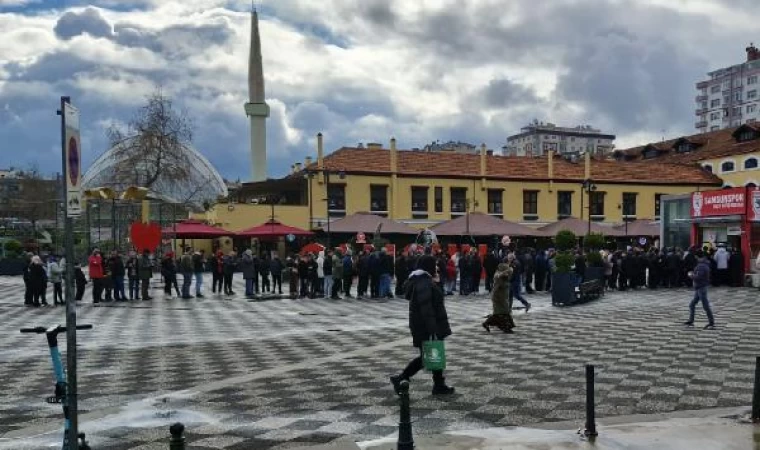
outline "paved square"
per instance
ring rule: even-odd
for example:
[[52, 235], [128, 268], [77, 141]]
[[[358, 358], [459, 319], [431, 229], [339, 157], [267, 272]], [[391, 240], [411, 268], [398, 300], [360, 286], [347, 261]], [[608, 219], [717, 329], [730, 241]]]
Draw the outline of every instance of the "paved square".
[[[94, 323], [95, 330], [80, 332], [80, 409], [84, 415], [82, 428], [95, 448], [124, 449], [165, 448], [169, 422], [184, 422], [190, 449], [282, 449], [343, 439], [362, 441], [395, 434], [399, 408], [387, 378], [400, 370], [413, 355], [407, 328], [406, 300], [291, 300], [249, 301], [241, 297], [208, 296], [204, 299], [166, 300], [157, 288], [153, 301], [94, 306], [86, 301], [79, 309], [80, 323]], [[516, 334], [485, 333], [479, 324], [491, 308], [487, 296], [447, 299], [454, 335], [447, 341], [449, 357], [448, 381], [457, 388], [456, 396], [432, 398], [429, 375], [421, 372], [412, 384], [412, 408], [415, 434], [565, 420], [583, 420], [585, 363], [597, 364], [597, 412], [601, 416], [746, 405], [750, 404], [755, 356], [760, 355], [760, 309], [757, 289], [714, 289], [710, 291], [718, 329], [703, 332], [704, 316], [697, 315], [698, 327], [683, 328], [691, 293], [687, 289], [609, 293], [602, 300], [571, 308], [553, 308], [547, 295], [529, 296], [535, 307], [530, 313], [516, 312]], [[0, 313], [4, 319], [0, 337], [0, 448], [45, 448], [56, 441], [62, 421], [59, 408], [43, 403], [52, 392], [52, 373], [43, 336], [20, 335], [18, 328], [64, 322], [63, 308], [23, 308], [21, 279], [0, 277]]]

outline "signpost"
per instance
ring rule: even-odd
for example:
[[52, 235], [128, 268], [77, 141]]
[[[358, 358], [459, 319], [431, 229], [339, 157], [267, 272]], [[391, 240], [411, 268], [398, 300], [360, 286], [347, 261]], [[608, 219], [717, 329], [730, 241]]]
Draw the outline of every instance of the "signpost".
[[61, 107], [58, 113], [61, 117], [62, 157], [62, 168], [65, 174], [64, 195], [66, 202], [66, 212], [64, 232], [66, 262], [65, 267], [65, 289], [66, 311], [67, 345], [67, 396], [70, 421], [68, 442], [71, 450], [78, 450], [77, 358], [76, 345], [76, 305], [73, 294], [73, 267], [75, 259], [73, 250], [72, 225], [72, 218], [81, 216], [81, 154], [79, 118], [79, 111], [71, 105], [69, 97], [61, 97]]

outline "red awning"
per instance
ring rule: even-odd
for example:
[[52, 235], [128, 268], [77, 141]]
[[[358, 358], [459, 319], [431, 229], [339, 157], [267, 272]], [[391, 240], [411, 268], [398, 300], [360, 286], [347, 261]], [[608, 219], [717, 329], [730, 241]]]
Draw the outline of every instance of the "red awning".
[[223, 236], [231, 236], [235, 233], [216, 227], [214, 227], [200, 221], [194, 220], [187, 220], [177, 223], [173, 226], [162, 228], [162, 234], [172, 236], [181, 239], [210, 239]]
[[310, 231], [305, 230], [298, 228], [285, 225], [277, 221], [271, 220], [263, 224], [238, 232], [236, 235], [240, 237], [259, 238], [275, 237], [286, 236], [291, 234], [297, 237], [310, 236], [314, 234]]

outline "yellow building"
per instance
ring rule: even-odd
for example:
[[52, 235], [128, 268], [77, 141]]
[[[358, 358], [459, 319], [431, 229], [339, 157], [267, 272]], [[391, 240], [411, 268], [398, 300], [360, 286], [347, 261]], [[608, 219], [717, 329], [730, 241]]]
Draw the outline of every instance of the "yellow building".
[[[308, 157], [303, 165], [295, 163], [291, 174], [281, 179], [245, 184], [227, 204], [218, 204], [207, 213], [207, 220], [234, 232], [262, 223], [273, 217], [284, 224], [306, 229], [323, 229], [328, 221], [359, 212], [370, 212], [422, 228], [463, 215], [468, 211], [485, 213], [532, 226], [540, 226], [571, 216], [587, 219], [589, 212], [593, 221], [619, 225], [625, 219], [657, 219], [659, 215], [659, 196], [719, 188], [722, 180], [694, 165], [659, 164], [655, 171], [650, 164], [639, 161], [619, 161], [586, 157], [576, 161], [553, 155], [541, 157], [509, 157], [494, 155], [483, 146], [479, 154], [467, 154], [398, 150], [392, 138], [389, 148], [370, 143], [366, 148], [342, 148], [324, 157], [320, 134], [315, 161]], [[590, 192], [583, 190], [584, 179], [589, 181]]]
[[616, 159], [627, 161], [637, 161], [659, 165], [663, 163], [690, 164], [699, 164], [706, 170], [720, 177], [724, 187], [760, 186], [760, 124], [745, 124], [735, 128], [725, 129], [648, 144], [629, 149], [615, 151]]

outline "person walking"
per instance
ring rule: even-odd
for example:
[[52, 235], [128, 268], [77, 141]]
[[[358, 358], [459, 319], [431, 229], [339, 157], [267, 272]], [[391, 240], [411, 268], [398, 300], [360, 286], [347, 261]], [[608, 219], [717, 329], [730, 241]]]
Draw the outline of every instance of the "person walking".
[[333, 259], [332, 250], [327, 250], [324, 261], [323, 267], [324, 277], [323, 294], [323, 298], [326, 298], [331, 295], [333, 283], [332, 266], [333, 268]]
[[53, 285], [54, 305], [64, 305], [63, 290], [62, 286], [63, 276], [63, 269], [61, 265], [54, 259], [56, 258], [52, 258], [49, 266], [50, 276], [50, 280]]
[[141, 284], [141, 292], [142, 300], [145, 301], [152, 300], [149, 294], [149, 287], [154, 265], [149, 249], [144, 249], [141, 257], [138, 262], [138, 273]]
[[193, 255], [193, 270], [196, 286], [195, 290], [195, 294], [196, 298], [204, 298], [204, 295], [202, 294], [203, 278], [203, 274], [205, 270], [205, 259], [204, 250], [201, 249], [200, 251], [196, 251]]
[[[429, 255], [425, 255], [419, 259], [417, 269], [413, 271], [405, 285], [405, 297], [409, 302], [409, 325], [414, 347], [418, 349], [419, 355], [411, 361], [401, 373], [390, 377], [390, 381], [396, 393], [400, 392], [401, 381], [407, 381], [423, 368], [423, 357], [422, 352], [423, 342], [433, 339], [443, 340], [452, 334], [445, 306], [443, 293], [436, 285], [436, 259]], [[454, 388], [446, 385], [443, 370], [434, 370], [432, 374], [433, 384], [432, 395], [449, 395], [455, 392]]]
[[189, 247], [185, 249], [185, 250], [180, 259], [180, 271], [183, 277], [182, 293], [181, 295], [182, 299], [192, 299], [190, 293], [193, 275], [193, 265], [191, 252]]
[[258, 276], [256, 273], [256, 268], [254, 264], [254, 259], [252, 249], [247, 249], [241, 258], [240, 263], [240, 267], [245, 284], [245, 296], [250, 299], [254, 297], [254, 278]]
[[78, 301], [82, 300], [85, 292], [85, 288], [87, 283], [87, 280], [81, 267], [80, 264], [76, 264], [74, 270], [74, 276], [76, 289], [75, 300]]
[[331, 294], [331, 299], [341, 299], [338, 293], [342, 292], [343, 270], [343, 260], [341, 252], [338, 250], [336, 250], [335, 255], [333, 259], [333, 265], [332, 270], [334, 281]]
[[215, 257], [212, 258], [212, 293], [222, 293], [223, 291], [224, 267], [223, 252], [220, 250], [218, 250]]
[[46, 281], [47, 275], [40, 256], [34, 255], [31, 259], [29, 271], [29, 280], [32, 297], [32, 303], [34, 307], [49, 306], [42, 296], [43, 291], [46, 287]]
[[[172, 299], [172, 288], [174, 288], [178, 297], [183, 297], [180, 292], [177, 279], [177, 267], [173, 252], [168, 252], [161, 262], [161, 273], [164, 279], [164, 292], [167, 299]], [[184, 282], [183, 283], [183, 290], [185, 289]]]
[[701, 301], [704, 310], [708, 319], [708, 324], [703, 328], [711, 330], [714, 329], [714, 318], [708, 298], [708, 287], [710, 283], [710, 267], [709, 262], [703, 251], [699, 250], [696, 255], [699, 261], [691, 274], [695, 293], [693, 298], [689, 305], [690, 314], [688, 320], [684, 324], [692, 327], [694, 323], [696, 304]]
[[522, 290], [522, 268], [514, 253], [510, 253], [507, 258], [507, 263], [512, 270], [512, 274], [510, 280], [510, 294], [512, 301], [510, 301], [510, 307], [514, 299], [520, 301], [525, 307], [525, 312], [528, 313], [532, 305], [524, 299], [521, 292]]
[[496, 326], [505, 333], [513, 333], [512, 330], [515, 326], [511, 313], [508, 297], [509, 297], [510, 281], [512, 274], [512, 270], [507, 263], [502, 263], [497, 266], [497, 270], [494, 275], [491, 294], [492, 304], [492, 312], [482, 324], [486, 331], [490, 333], [490, 326]]
[[113, 297], [115, 301], [126, 301], [127, 297], [125, 291], [124, 280], [126, 271], [124, 262], [121, 256], [117, 250], [114, 250], [109, 260], [109, 271], [111, 274], [111, 279], [113, 286]]
[[128, 279], [129, 300], [139, 299], [139, 287], [138, 264], [138, 260], [134, 251], [130, 251], [128, 257], [126, 264], [126, 272]]
[[102, 301], [102, 295], [104, 287], [103, 282], [104, 270], [102, 257], [98, 248], [95, 248], [88, 260], [88, 264], [89, 276], [93, 283], [93, 288], [92, 293], [93, 303], [98, 303]]
[[[283, 294], [282, 287], [282, 283], [283, 265], [281, 260], [278, 254], [275, 254], [271, 262], [270, 269], [272, 276], [272, 292], [274, 293], [275, 289], [279, 295]], [[321, 280], [319, 280], [318, 286], [322, 286]]]
[[224, 293], [227, 295], [234, 295], [235, 293], [232, 289], [234, 273], [236, 269], [237, 264], [237, 260], [235, 251], [231, 251], [223, 257], [223, 281]]

